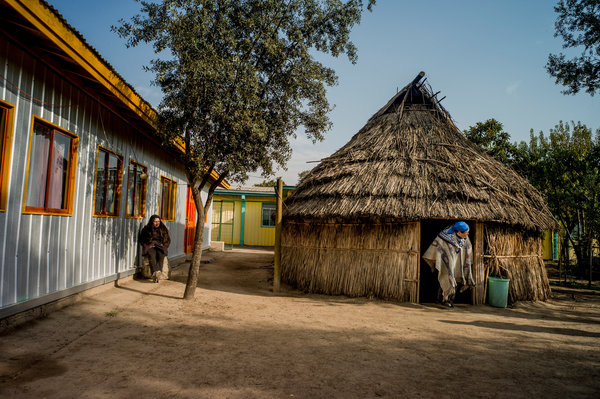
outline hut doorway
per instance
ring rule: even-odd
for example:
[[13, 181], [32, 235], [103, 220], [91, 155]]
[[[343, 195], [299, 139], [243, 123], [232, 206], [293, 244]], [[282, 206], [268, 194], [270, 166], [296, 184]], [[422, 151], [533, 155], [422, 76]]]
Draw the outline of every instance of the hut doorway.
[[[437, 271], [432, 272], [430, 265], [421, 258], [420, 265], [419, 303], [435, 303], [438, 297], [439, 283], [437, 277]], [[444, 219], [430, 219], [421, 221], [420, 255], [422, 256], [436, 237], [440, 231], [456, 222], [456, 220]], [[457, 293], [454, 303], [472, 303], [471, 295], [471, 291], [469, 290], [461, 294]], [[476, 233], [475, 229], [476, 227], [476, 222], [467, 221], [470, 228], [470, 237], [472, 244]], [[475, 245], [473, 245], [473, 256], [475, 259]]]

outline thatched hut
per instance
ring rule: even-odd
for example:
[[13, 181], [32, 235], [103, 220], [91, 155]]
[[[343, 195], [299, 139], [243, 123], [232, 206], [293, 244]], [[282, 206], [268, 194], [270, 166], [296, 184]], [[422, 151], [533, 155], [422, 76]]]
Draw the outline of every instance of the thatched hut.
[[304, 291], [336, 295], [364, 296], [414, 302], [427, 302], [435, 299], [437, 288], [433, 275], [421, 256], [440, 230], [457, 220], [466, 220], [470, 226], [474, 252], [473, 271], [477, 286], [464, 301], [480, 304], [485, 302], [487, 275], [510, 277], [509, 301], [547, 299], [550, 290], [542, 258], [542, 232], [554, 227], [556, 222], [538, 191], [514, 171], [483, 152], [460, 132], [429, 86], [420, 82], [425, 74], [422, 73], [393, 97], [345, 146], [319, 163], [300, 183], [284, 204], [282, 238], [282, 280]]

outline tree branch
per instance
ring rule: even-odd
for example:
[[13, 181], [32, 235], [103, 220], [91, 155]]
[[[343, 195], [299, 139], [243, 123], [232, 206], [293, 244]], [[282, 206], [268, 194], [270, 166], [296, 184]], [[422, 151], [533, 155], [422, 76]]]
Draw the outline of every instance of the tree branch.
[[199, 190], [202, 191], [205, 186], [211, 175], [214, 170], [214, 164], [211, 164], [208, 169], [204, 174], [201, 182], [199, 186]]
[[219, 178], [213, 183], [211, 184], [204, 207], [204, 215], [206, 221], [208, 210], [213, 198], [214, 192], [218, 186], [222, 183], [226, 176], [227, 176], [228, 172], [223, 172], [225, 173], [220, 174]]

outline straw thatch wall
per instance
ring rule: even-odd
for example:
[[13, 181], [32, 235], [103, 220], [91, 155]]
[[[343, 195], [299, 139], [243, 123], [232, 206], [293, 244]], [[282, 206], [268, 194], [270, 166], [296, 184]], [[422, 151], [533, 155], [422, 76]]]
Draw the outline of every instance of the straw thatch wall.
[[419, 229], [421, 225], [417, 222], [373, 224], [329, 221], [325, 222], [299, 222], [289, 221], [283, 224], [282, 235], [282, 281], [308, 292], [356, 297], [363, 296], [414, 302], [418, 301], [419, 261]]
[[[357, 297], [375, 297], [413, 303], [418, 302], [420, 272], [420, 240], [421, 228], [420, 221], [399, 223], [366, 222], [333, 220], [321, 221], [288, 221], [282, 227], [282, 281], [306, 292]], [[508, 303], [525, 300], [548, 300], [550, 290], [542, 255], [543, 245], [541, 236], [536, 233], [522, 231], [507, 225], [477, 223], [477, 235], [473, 237], [474, 255], [473, 271], [477, 286], [473, 291], [472, 304], [482, 304], [486, 302], [487, 276], [499, 276], [510, 279]]]
[[508, 303], [525, 300], [547, 300], [550, 294], [550, 289], [545, 267], [543, 261], [543, 244], [542, 237], [538, 234], [525, 232], [505, 226], [491, 224], [486, 226], [484, 240], [484, 262], [486, 274], [510, 279]]

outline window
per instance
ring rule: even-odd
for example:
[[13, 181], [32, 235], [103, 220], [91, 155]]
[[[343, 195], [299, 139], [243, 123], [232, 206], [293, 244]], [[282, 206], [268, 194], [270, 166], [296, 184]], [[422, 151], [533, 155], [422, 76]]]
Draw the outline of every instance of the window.
[[34, 125], [30, 144], [25, 211], [35, 213], [68, 214], [72, 212], [73, 194], [76, 161], [77, 137], [38, 120], [34, 120]]
[[176, 198], [176, 189], [177, 185], [175, 181], [172, 180], [165, 177], [161, 176], [161, 187], [160, 191], [161, 195], [160, 209], [159, 214], [160, 218], [166, 220], [175, 220]]
[[0, 211], [6, 209], [6, 200], [8, 192], [8, 182], [10, 154], [11, 137], [10, 120], [9, 118], [12, 107], [0, 102]]
[[122, 157], [103, 148], [99, 147], [98, 149], [96, 170], [94, 203], [94, 215], [99, 216], [119, 216], [119, 208], [121, 193], [122, 169]]
[[273, 203], [262, 203], [261, 222], [261, 227], [275, 227], [275, 221], [276, 205]]
[[143, 218], [145, 215], [146, 191], [147, 173], [147, 167], [132, 161], [129, 162], [128, 183], [126, 217]]

